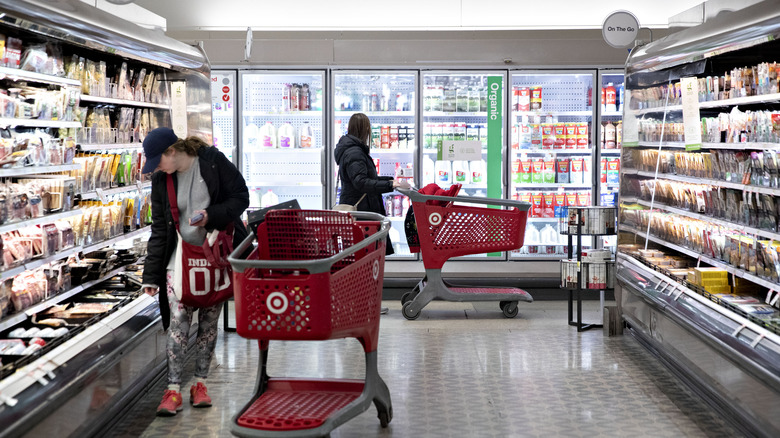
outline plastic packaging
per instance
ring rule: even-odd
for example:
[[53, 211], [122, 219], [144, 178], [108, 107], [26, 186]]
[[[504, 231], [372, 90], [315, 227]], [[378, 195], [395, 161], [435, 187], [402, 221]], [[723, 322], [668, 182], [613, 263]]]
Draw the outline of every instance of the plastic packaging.
[[261, 207], [263, 208], [279, 204], [279, 200], [277, 195], [273, 191], [269, 189], [261, 198]]
[[296, 148], [295, 133], [295, 128], [288, 123], [286, 123], [280, 127], [278, 131], [278, 142], [277, 147], [282, 148]]
[[469, 164], [467, 161], [454, 161], [452, 165], [452, 170], [454, 177], [454, 183], [465, 184], [471, 184], [471, 177], [470, 173]]
[[277, 148], [277, 134], [276, 129], [269, 120], [264, 126], [260, 128], [258, 135], [259, 141], [257, 142], [257, 146], [263, 148]]
[[298, 142], [300, 148], [313, 148], [313, 131], [311, 125], [306, 121], [302, 127], [301, 127], [299, 135], [299, 144]]
[[438, 185], [443, 186], [448, 186], [452, 184], [452, 169], [449, 161], [438, 160], [435, 164], [435, 181]]

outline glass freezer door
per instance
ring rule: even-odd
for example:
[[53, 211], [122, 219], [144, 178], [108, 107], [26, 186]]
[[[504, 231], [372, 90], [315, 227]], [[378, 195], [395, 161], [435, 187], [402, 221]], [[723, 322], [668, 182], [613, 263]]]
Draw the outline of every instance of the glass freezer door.
[[[433, 182], [445, 189], [456, 183], [463, 184], [459, 195], [502, 199], [504, 195], [505, 156], [504, 123], [506, 75], [502, 72], [424, 72], [422, 85], [423, 101], [423, 122], [422, 187]], [[482, 158], [478, 160], [449, 161], [443, 151], [445, 144], [453, 141], [472, 141], [481, 143]], [[505, 260], [505, 253], [491, 253], [464, 257], [470, 259]]]
[[[622, 139], [623, 126], [624, 74], [623, 70], [600, 70], [597, 83], [600, 84], [599, 113], [599, 141], [598, 145], [599, 159], [598, 205], [605, 206], [618, 206], [618, 195], [620, 186], [619, 175], [621, 163]], [[603, 247], [611, 248], [613, 252], [616, 250], [617, 236], [609, 236], [600, 238]]]
[[250, 209], [256, 209], [295, 199], [299, 202], [302, 209], [325, 209], [324, 158], [324, 126], [323, 97], [324, 71], [249, 71], [240, 72], [240, 85], [242, 90], [240, 112], [241, 125], [240, 134], [241, 144], [240, 167], [250, 189]]
[[236, 83], [236, 71], [226, 70], [211, 70], [212, 121], [212, 135], [213, 145], [219, 149], [230, 160], [236, 165], [236, 133], [237, 129], [236, 118], [236, 110], [237, 110], [235, 98], [237, 94]]
[[[558, 233], [558, 224], [566, 206], [593, 206], [593, 122], [594, 112], [592, 96], [595, 72], [564, 72], [512, 72], [511, 81], [510, 124], [511, 128], [510, 171], [510, 197], [531, 203], [525, 236], [525, 247], [511, 253], [511, 260], [552, 260], [566, 258], [567, 236]], [[587, 237], [583, 239], [583, 246], [591, 246], [591, 238]]]
[[[418, 145], [416, 130], [416, 107], [417, 73], [397, 71], [340, 71], [333, 73], [334, 106], [334, 128], [333, 132], [334, 148], [342, 136], [346, 135], [349, 119], [354, 113], [361, 112], [369, 117], [372, 128], [371, 148], [370, 152], [380, 176], [405, 177], [415, 186], [415, 158]], [[408, 198], [397, 192], [391, 192], [383, 196], [386, 213], [392, 224], [390, 235], [395, 253], [390, 259], [414, 259], [417, 257], [410, 253], [404, 230], [404, 220], [410, 204]], [[337, 167], [334, 162], [333, 184], [335, 188], [334, 204], [338, 202], [340, 187], [335, 187]]]

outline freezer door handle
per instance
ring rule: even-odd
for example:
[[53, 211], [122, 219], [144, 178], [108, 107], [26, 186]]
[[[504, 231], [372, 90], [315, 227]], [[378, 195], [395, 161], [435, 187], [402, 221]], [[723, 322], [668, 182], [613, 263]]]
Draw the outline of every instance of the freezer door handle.
[[326, 166], [326, 154], [325, 147], [323, 147], [321, 153], [321, 184], [325, 187], [327, 183], [326, 175], [327, 171]]

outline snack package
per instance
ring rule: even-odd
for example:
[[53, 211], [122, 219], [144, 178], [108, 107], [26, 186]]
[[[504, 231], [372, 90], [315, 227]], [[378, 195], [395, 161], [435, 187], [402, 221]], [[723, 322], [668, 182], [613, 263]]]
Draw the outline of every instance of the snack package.
[[19, 68], [22, 56], [22, 51], [23, 47], [22, 40], [12, 37], [7, 37], [5, 43], [5, 49], [3, 57], [3, 66], [10, 68]]

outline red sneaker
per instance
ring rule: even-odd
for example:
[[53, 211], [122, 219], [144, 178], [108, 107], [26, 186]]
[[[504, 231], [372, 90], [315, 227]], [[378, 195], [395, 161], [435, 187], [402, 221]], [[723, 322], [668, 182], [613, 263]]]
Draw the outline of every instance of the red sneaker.
[[190, 391], [191, 398], [190, 401], [193, 407], [212, 407], [212, 400], [208, 395], [206, 386], [200, 382], [195, 385], [191, 386]]
[[179, 392], [171, 390], [166, 390], [164, 393], [163, 399], [161, 403], [157, 409], [157, 416], [171, 416], [176, 415], [177, 412], [182, 410], [183, 408], [182, 396]]

